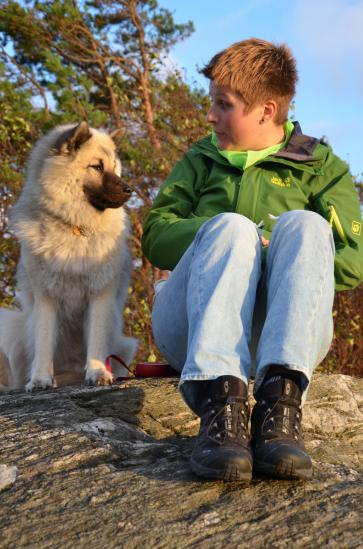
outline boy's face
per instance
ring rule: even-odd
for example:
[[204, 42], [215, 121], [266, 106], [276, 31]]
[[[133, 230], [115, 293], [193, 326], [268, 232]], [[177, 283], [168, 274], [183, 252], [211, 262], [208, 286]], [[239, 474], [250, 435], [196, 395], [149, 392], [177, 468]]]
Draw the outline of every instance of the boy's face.
[[239, 95], [231, 91], [229, 87], [217, 85], [211, 82], [210, 88], [210, 92], [212, 103], [207, 115], [207, 121], [211, 123], [215, 132], [219, 148], [223, 150], [243, 151], [246, 150], [258, 150], [263, 148], [262, 141], [262, 128], [260, 122], [264, 115], [264, 105], [255, 106], [249, 113], [245, 113], [245, 104]]

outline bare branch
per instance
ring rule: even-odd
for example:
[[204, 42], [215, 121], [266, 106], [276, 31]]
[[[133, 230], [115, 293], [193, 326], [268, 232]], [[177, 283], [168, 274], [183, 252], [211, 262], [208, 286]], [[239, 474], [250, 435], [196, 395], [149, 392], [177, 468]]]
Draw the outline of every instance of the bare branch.
[[44, 103], [44, 110], [46, 118], [49, 118], [49, 110], [48, 103], [45, 91], [42, 87], [37, 81], [31, 70], [26, 68], [23, 66], [17, 63], [16, 59], [13, 57], [1, 46], [1, 55], [6, 59], [11, 62], [27, 81], [31, 83], [38, 91], [42, 98]]
[[[154, 125], [154, 117], [149, 90], [150, 65], [146, 51], [144, 27], [137, 11], [137, 0], [130, 0], [128, 3], [131, 18], [134, 24], [138, 34], [139, 49], [142, 62], [143, 70], [140, 83], [141, 84], [144, 102], [145, 113], [147, 126], [151, 142], [155, 147], [159, 149], [162, 147]], [[121, 2], [125, 5], [126, 5], [126, 2]]]

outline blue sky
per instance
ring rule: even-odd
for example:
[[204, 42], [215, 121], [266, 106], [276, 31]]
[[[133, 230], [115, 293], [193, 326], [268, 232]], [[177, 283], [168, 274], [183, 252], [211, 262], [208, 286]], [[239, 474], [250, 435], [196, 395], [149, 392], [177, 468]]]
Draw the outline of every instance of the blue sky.
[[196, 30], [191, 37], [173, 48], [169, 57], [169, 63], [185, 71], [185, 76], [189, 84], [196, 80], [199, 85], [207, 89], [207, 80], [197, 72], [197, 66], [203, 66], [216, 53], [234, 42], [251, 37], [257, 37], [276, 42], [285, 42], [290, 46], [297, 60], [299, 77], [296, 99], [295, 118], [300, 122], [304, 133], [320, 137], [325, 134], [337, 154], [350, 164], [353, 175], [363, 174], [363, 0], [229, 0], [225, 2], [214, 0], [159, 0], [159, 5], [171, 10], [177, 23], [193, 20]]

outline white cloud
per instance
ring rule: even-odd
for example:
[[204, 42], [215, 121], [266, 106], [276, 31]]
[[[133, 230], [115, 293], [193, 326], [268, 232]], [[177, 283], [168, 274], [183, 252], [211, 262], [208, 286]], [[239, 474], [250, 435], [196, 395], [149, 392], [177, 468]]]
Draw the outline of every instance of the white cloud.
[[294, 28], [294, 35], [298, 42], [301, 53], [312, 63], [318, 67], [320, 66], [322, 72], [329, 81], [346, 86], [355, 85], [363, 86], [363, 0], [296, 0], [292, 23]]

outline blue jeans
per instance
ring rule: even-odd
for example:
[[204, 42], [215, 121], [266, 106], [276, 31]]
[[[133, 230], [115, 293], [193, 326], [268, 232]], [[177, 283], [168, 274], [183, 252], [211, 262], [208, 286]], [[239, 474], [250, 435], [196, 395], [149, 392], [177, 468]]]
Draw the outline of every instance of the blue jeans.
[[251, 374], [251, 364], [255, 362], [255, 395], [270, 364], [276, 364], [303, 373], [306, 388], [314, 370], [328, 352], [333, 334], [332, 309], [334, 294], [334, 244], [330, 226], [326, 220], [314, 212], [297, 210], [283, 213], [276, 222], [267, 251], [266, 266], [262, 268], [262, 249], [257, 226], [250, 220], [236, 213], [219, 214], [204, 223], [168, 279], [160, 286], [155, 299], [152, 316], [154, 338], [159, 349], [173, 367], [181, 372], [180, 389], [187, 404], [198, 414], [200, 409], [200, 384], [194, 382], [198, 380], [211, 380], [224, 375], [236, 376], [248, 384]]

